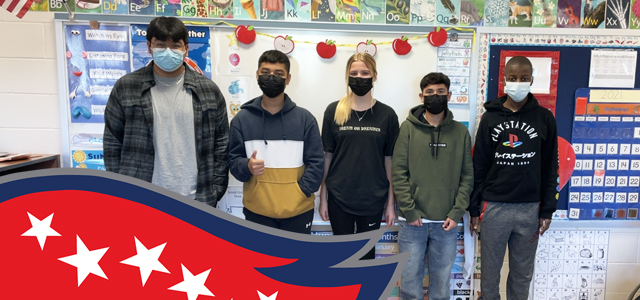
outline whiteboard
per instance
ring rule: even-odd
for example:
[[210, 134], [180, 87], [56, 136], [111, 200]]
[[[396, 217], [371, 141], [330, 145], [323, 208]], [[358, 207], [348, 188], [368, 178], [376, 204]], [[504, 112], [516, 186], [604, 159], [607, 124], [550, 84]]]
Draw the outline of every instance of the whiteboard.
[[[375, 42], [389, 42], [402, 36], [397, 33], [382, 33], [338, 31], [283, 30], [256, 28], [256, 31], [274, 36], [289, 35], [296, 41], [294, 51], [288, 55], [291, 62], [291, 81], [285, 91], [297, 105], [309, 110], [316, 118], [321, 128], [324, 110], [330, 103], [340, 99], [346, 94], [345, 72], [347, 59], [355, 52], [355, 47], [338, 47], [336, 54], [332, 59], [323, 59], [316, 53], [316, 45], [300, 42], [305, 41], [316, 43], [328, 39], [336, 40], [336, 44], [356, 44], [371, 39]], [[396, 111], [400, 122], [405, 120], [410, 108], [421, 103], [419, 96], [420, 91], [419, 84], [424, 75], [436, 71], [437, 57], [437, 48], [430, 45], [425, 37], [409, 41], [412, 46], [411, 52], [404, 56], [397, 55], [393, 50], [391, 45], [379, 45], [375, 57], [377, 63], [378, 75], [373, 91], [374, 98], [390, 106]], [[253, 43], [248, 45], [242, 44], [230, 46], [230, 38], [234, 32], [232, 28], [212, 28], [211, 34], [212, 78], [219, 86], [225, 97], [228, 106], [239, 105], [262, 94], [257, 84], [255, 76], [258, 66], [258, 59], [264, 51], [274, 49], [274, 38], [258, 35]], [[469, 121], [469, 105], [450, 105], [455, 120], [462, 121]], [[240, 62], [235, 66], [230, 63], [230, 56], [235, 53]], [[237, 88], [232, 95], [229, 87], [233, 84]], [[234, 116], [229, 112], [230, 119]]]

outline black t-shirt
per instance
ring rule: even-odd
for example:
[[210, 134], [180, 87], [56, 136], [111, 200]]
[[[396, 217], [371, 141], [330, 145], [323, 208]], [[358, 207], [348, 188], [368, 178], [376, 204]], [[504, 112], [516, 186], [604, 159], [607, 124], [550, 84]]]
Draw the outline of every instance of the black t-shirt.
[[334, 153], [325, 182], [327, 187], [343, 210], [354, 215], [369, 216], [377, 214], [383, 208], [388, 196], [389, 183], [386, 173], [384, 161], [385, 156], [392, 156], [395, 143], [399, 133], [399, 127], [398, 118], [394, 110], [389, 106], [377, 101], [371, 109], [357, 113], [352, 110], [350, 119], [341, 127], [333, 121], [338, 101], [330, 104], [325, 111], [322, 132], [323, 143], [325, 152]]

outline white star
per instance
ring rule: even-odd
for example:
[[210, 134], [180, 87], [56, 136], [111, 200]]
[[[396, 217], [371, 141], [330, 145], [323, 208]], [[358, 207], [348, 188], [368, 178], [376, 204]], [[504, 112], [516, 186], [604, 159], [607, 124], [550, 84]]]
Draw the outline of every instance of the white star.
[[181, 264], [182, 268], [183, 278], [185, 280], [167, 289], [177, 291], [186, 292], [189, 300], [196, 300], [199, 295], [214, 296], [209, 289], [205, 286], [205, 282], [211, 270], [211, 269], [205, 271], [199, 274], [194, 276], [185, 266]]
[[159, 261], [159, 257], [163, 250], [166, 245], [166, 243], [155, 247], [151, 249], [148, 249], [134, 236], [135, 242], [137, 255], [131, 257], [125, 260], [121, 261], [121, 263], [133, 266], [139, 267], [142, 281], [142, 285], [144, 286], [150, 275], [152, 271], [157, 271], [166, 273], [170, 273]]
[[273, 294], [272, 295], [267, 297], [267, 296], [263, 294], [259, 291], [257, 291], [260, 298], [260, 300], [276, 300], [276, 299], [278, 292], [278, 291]]
[[77, 238], [77, 254], [60, 258], [58, 259], [77, 268], [78, 286], [80, 286], [87, 276], [91, 273], [104, 278], [108, 279], [99, 265], [99, 262], [109, 248], [109, 247], [90, 251], [85, 245], [78, 235]]
[[53, 213], [44, 219], [40, 220], [35, 217], [28, 212], [28, 216], [30, 220], [32, 227], [20, 236], [36, 236], [42, 251], [46, 241], [47, 236], [59, 236], [61, 235], [51, 228], [51, 224], [52, 220], [54, 214]]

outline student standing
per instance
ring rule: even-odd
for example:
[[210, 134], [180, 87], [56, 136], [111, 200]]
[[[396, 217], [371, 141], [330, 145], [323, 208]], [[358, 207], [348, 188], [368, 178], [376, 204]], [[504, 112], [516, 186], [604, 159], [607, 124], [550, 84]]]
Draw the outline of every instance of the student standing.
[[[340, 100], [330, 104], [325, 111], [322, 134], [325, 156], [324, 164], [326, 177], [323, 182], [319, 207], [319, 213], [324, 221], [330, 220], [333, 235], [341, 235], [359, 233], [379, 229], [384, 212], [388, 228], [395, 224], [395, 203], [391, 183], [391, 158], [398, 133], [398, 119], [393, 109], [373, 98], [372, 93], [373, 83], [377, 78], [376, 63], [372, 56], [365, 53], [358, 53], [351, 56], [346, 67], [347, 95]], [[375, 259], [375, 247], [365, 255], [362, 259]]]
[[225, 100], [217, 85], [207, 78], [191, 70], [183, 61], [189, 51], [187, 27], [176, 17], [158, 17], [151, 21], [147, 30], [147, 47], [154, 60], [148, 65], [119, 79], [113, 87], [105, 109], [104, 158], [105, 170], [141, 179], [213, 206], [224, 196], [228, 182], [227, 158], [228, 154], [228, 123]]
[[256, 76], [262, 95], [242, 105], [239, 113], [232, 119], [230, 127], [230, 142], [229, 165], [232, 175], [240, 181], [244, 182], [243, 193], [244, 214], [246, 219], [263, 225], [294, 232], [310, 234], [314, 211], [314, 194], [320, 186], [323, 174], [322, 142], [316, 120], [311, 113], [295, 104], [284, 91], [291, 79], [289, 58], [278, 50], [268, 50], [260, 56]]
[[393, 158], [393, 184], [400, 212], [399, 222], [400, 226], [398, 246], [401, 253], [410, 252], [408, 261], [401, 276], [400, 297], [404, 300], [412, 300], [423, 299], [423, 286], [425, 262], [425, 256], [428, 256], [429, 300], [450, 300], [450, 275], [457, 251], [457, 226], [469, 204], [469, 199], [473, 186], [473, 171], [470, 135], [465, 125], [453, 120], [452, 112], [446, 107], [451, 95], [449, 78], [441, 73], [430, 73], [421, 79], [419, 96], [424, 103], [411, 109], [406, 121], [402, 123]]
[[477, 134], [474, 153], [475, 187], [473, 194], [474, 201], [469, 209], [472, 217], [472, 229], [478, 228], [478, 218], [481, 214], [482, 245], [481, 249], [482, 267], [481, 295], [484, 300], [500, 300], [499, 288], [500, 274], [507, 246], [509, 250], [509, 273], [507, 283], [507, 300], [527, 300], [533, 272], [538, 239], [549, 227], [552, 215], [557, 205], [557, 187], [558, 169], [557, 130], [554, 116], [548, 109], [541, 107], [530, 91], [533, 80], [531, 62], [525, 57], [517, 56], [510, 59], [506, 65], [504, 73], [506, 95], [485, 104], [486, 112], [482, 117]]

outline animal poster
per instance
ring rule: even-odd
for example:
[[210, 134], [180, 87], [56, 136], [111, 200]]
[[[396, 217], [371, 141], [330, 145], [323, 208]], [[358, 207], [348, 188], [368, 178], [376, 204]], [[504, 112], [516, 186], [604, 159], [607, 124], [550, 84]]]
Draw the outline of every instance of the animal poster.
[[155, 3], [156, 15], [161, 16], [180, 16], [182, 11], [181, 0], [155, 0]]
[[129, 14], [136, 15], [155, 15], [154, 1], [152, 0], [129, 0], [130, 2], [129, 10]]
[[410, 24], [426, 25], [431, 25], [435, 24], [436, 14], [436, 0], [411, 0], [410, 5], [411, 19]]
[[290, 21], [302, 21], [306, 22], [310, 21], [311, 17], [311, 7], [310, 3], [314, 0], [285, 0], [285, 9], [286, 13], [285, 16], [285, 20]]
[[582, 28], [604, 28], [604, 23], [607, 0], [583, 0], [582, 5], [583, 10], [582, 19]]
[[386, 0], [361, 0], [361, 23], [378, 24], [386, 24]]
[[508, 22], [509, 12], [510, 10], [508, 1], [500, 0], [485, 0], [485, 19], [484, 21], [486, 26], [499, 27], [506, 27]]
[[558, 6], [557, 3], [558, 0], [534, 0], [532, 13], [533, 17], [533, 27], [556, 27], [557, 11]]
[[558, 0], [557, 21], [557, 28], [580, 28], [581, 10], [581, 4], [580, 0]]
[[334, 22], [336, 21], [336, 0], [311, 0], [311, 21]]
[[260, 19], [267, 20], [285, 20], [284, 4], [284, 0], [262, 0], [260, 7]]
[[234, 18], [234, 5], [233, 0], [208, 0], [208, 16], [211, 18]]
[[509, 8], [508, 27], [532, 27], [532, 2], [529, 2], [529, 0], [509, 0]]
[[550, 230], [540, 237], [537, 251], [533, 281], [534, 285], [530, 299], [537, 300], [557, 299], [592, 300], [604, 300], [605, 292], [607, 261], [610, 231], [580, 231]]
[[436, 0], [436, 25], [447, 26], [458, 26], [460, 22], [459, 16], [460, 12], [461, 0]]
[[47, 0], [35, 0], [31, 5], [29, 9], [31, 11], [49, 11], [49, 1]]
[[632, 29], [640, 29], [640, 1], [634, 0], [631, 1], [630, 21], [629, 28]]
[[484, 24], [485, 0], [462, 0], [460, 4], [460, 25], [465, 26], [483, 26]]
[[605, 28], [620, 29], [628, 29], [629, 27], [630, 4], [630, 0], [614, 0], [610, 1], [607, 1], [607, 7], [605, 17]]
[[336, 22], [343, 23], [360, 23], [361, 14], [360, 11], [360, 0], [336, 0]]
[[103, 0], [102, 3], [102, 10], [103, 14], [129, 14], [129, 1], [127, 0]]
[[410, 0], [386, 0], [386, 24], [409, 24], [410, 19], [411, 15], [411, 4]]
[[103, 123], [105, 107], [112, 88], [116, 81], [124, 75], [130, 72], [129, 43], [128, 27], [122, 26], [102, 26], [98, 29], [92, 29], [87, 25], [66, 25], [65, 30], [65, 38], [66, 48], [65, 62], [67, 73], [71, 123]]

